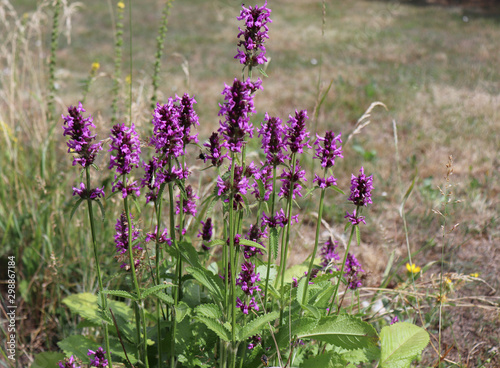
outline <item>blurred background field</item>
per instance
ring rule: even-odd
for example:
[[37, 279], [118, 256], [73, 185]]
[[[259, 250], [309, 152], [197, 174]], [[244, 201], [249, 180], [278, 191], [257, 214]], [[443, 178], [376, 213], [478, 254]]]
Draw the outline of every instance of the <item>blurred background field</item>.
[[[348, 191], [350, 176], [363, 165], [366, 173], [374, 174], [374, 203], [367, 215], [367, 225], [362, 230], [362, 246], [354, 251], [369, 274], [366, 286], [379, 287], [390, 256], [394, 253], [393, 276], [386, 286], [394, 290], [403, 278], [407, 256], [405, 234], [399, 211], [402, 198], [415, 177], [415, 186], [405, 206], [413, 262], [426, 269], [419, 281], [424, 294], [436, 280], [442, 263], [452, 282], [443, 319], [445, 345], [452, 348], [446, 358], [464, 367], [499, 366], [500, 324], [499, 309], [500, 225], [500, 17], [493, 8], [485, 9], [455, 6], [417, 6], [409, 2], [383, 1], [326, 1], [325, 16], [322, 1], [296, 0], [270, 0], [272, 21], [267, 48], [270, 57], [263, 89], [256, 95], [254, 126], [259, 126], [266, 112], [286, 120], [295, 109], [308, 109], [313, 133], [332, 129], [346, 137], [372, 102], [382, 101], [388, 108], [376, 107], [372, 112], [371, 123], [350, 141], [335, 169], [340, 188]], [[27, 367], [37, 352], [57, 350], [57, 341], [76, 330], [76, 322], [59, 301], [71, 293], [95, 290], [96, 282], [84, 212], [69, 220], [72, 205], [71, 188], [77, 181], [77, 169], [72, 167], [62, 135], [60, 114], [82, 99], [83, 85], [94, 63], [100, 63], [85, 102], [87, 112], [93, 114], [99, 140], [107, 137], [110, 127], [117, 3], [109, 1], [63, 2], [55, 72], [55, 118], [47, 119], [48, 65], [53, 10], [51, 1], [0, 1], [0, 198], [0, 248], [2, 280], [8, 255], [16, 255], [20, 298], [19, 351]], [[218, 104], [224, 84], [241, 75], [241, 66], [234, 60], [240, 1], [177, 0], [171, 7], [160, 76], [159, 103], [176, 94], [194, 93], [200, 118], [199, 137], [202, 143], [218, 125]], [[125, 2], [124, 44], [119, 121], [128, 122], [128, 89], [132, 87], [132, 116], [144, 138], [150, 133], [151, 85], [157, 34], [165, 2], [149, 0], [132, 3], [132, 75], [129, 79], [129, 2]], [[302, 204], [303, 215], [291, 257], [293, 263], [303, 263], [313, 245], [313, 230], [308, 220], [316, 209]], [[327, 198], [326, 220], [334, 233], [342, 234], [346, 200], [337, 194]], [[113, 216], [108, 216], [102, 227], [103, 264], [114, 269]], [[432, 210], [443, 211], [446, 165], [451, 154], [453, 158], [452, 193], [445, 218]], [[423, 307], [431, 334], [437, 332], [431, 294]], [[401, 172], [397, 168], [392, 121], [396, 121]], [[312, 116], [316, 104], [331, 82], [331, 87], [315, 121]], [[433, 365], [436, 354], [429, 348], [423, 355], [424, 363]], [[110, 193], [109, 178], [102, 176], [101, 180]], [[105, 168], [107, 158], [104, 154], [97, 163]], [[195, 177], [203, 167], [195, 160]], [[120, 279], [109, 277], [108, 284], [118, 284]], [[478, 272], [478, 278], [464, 277]], [[200, 152], [193, 147], [193, 158]]]

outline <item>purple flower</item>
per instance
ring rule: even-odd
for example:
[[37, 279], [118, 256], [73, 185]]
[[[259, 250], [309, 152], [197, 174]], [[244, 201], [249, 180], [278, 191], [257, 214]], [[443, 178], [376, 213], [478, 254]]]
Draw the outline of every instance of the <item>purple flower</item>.
[[[315, 283], [312, 280], [317, 277], [318, 272], [321, 270], [314, 268], [311, 270], [311, 274], [308, 278], [310, 286], [311, 285]], [[308, 276], [308, 272], [307, 271], [303, 273], [305, 274], [303, 275]]]
[[101, 142], [92, 144], [96, 136], [91, 134], [89, 127], [95, 128], [92, 117], [84, 118], [81, 113], [85, 112], [80, 101], [78, 107], [70, 106], [68, 109], [68, 115], [66, 116], [62, 115], [64, 122], [62, 127], [64, 131], [63, 136], [70, 136], [70, 139], [67, 144], [69, 153], [73, 153], [77, 154], [73, 161], [73, 166], [79, 164], [84, 168], [93, 164], [97, 154], [102, 149]]
[[[197, 211], [196, 208], [195, 200], [200, 198], [193, 192], [193, 190], [190, 184], [185, 187], [185, 191], [184, 196], [181, 192], [178, 196], [178, 199], [182, 197], [183, 203], [183, 211], [185, 214], [189, 214], [193, 216], [195, 216]], [[180, 200], [175, 202], [177, 203], [176, 207], [176, 214], [180, 214], [180, 204]]]
[[269, 18], [271, 10], [267, 8], [267, 0], [263, 7], [258, 7], [258, 6], [246, 8], [242, 5], [243, 10], [241, 10], [238, 20], [245, 20], [245, 31], [238, 27], [239, 31], [238, 38], [243, 37], [243, 39], [238, 42], [238, 47], [243, 46], [243, 50], [238, 49], [238, 53], [234, 58], [240, 60], [240, 63], [251, 67], [267, 62], [265, 55], [266, 51], [264, 44], [265, 39], [269, 38], [268, 33], [269, 30], [267, 24], [273, 21]]
[[399, 320], [398, 316], [394, 316], [391, 320], [390, 325], [392, 325], [398, 322], [399, 322]]
[[259, 307], [257, 303], [255, 301], [255, 297], [252, 297], [249, 302], [248, 304], [243, 303], [239, 297], [237, 297], [236, 306], [238, 308], [245, 314], [249, 314], [249, 313], [252, 309], [256, 311], [259, 311]]
[[[251, 224], [250, 228], [246, 237], [245, 238], [249, 240], [253, 241], [261, 245], [263, 245], [260, 239], [263, 238], [267, 237], [265, 233], [261, 231], [259, 226], [257, 225]], [[251, 246], [244, 245], [244, 259], [248, 259], [258, 254], [263, 255], [262, 251], [258, 248]]]
[[220, 142], [219, 136], [217, 132], [213, 132], [208, 141], [210, 142], [204, 143], [204, 147], [208, 147], [208, 154], [205, 156], [204, 161], [205, 162], [210, 159], [213, 166], [218, 167], [222, 165], [224, 158], [229, 158], [228, 154], [222, 154], [222, 149], [223, 147]]
[[131, 128], [127, 129], [124, 124], [122, 125], [116, 124], [111, 130], [111, 148], [107, 151], [116, 151], [116, 155], [111, 154], [109, 169], [116, 167], [117, 174], [122, 175], [129, 174], [131, 170], [139, 165], [140, 143], [137, 133], [136, 133], [134, 124], [132, 124]]
[[159, 189], [162, 182], [158, 180], [158, 176], [157, 171], [161, 168], [162, 164], [158, 158], [154, 156], [148, 163], [143, 162], [142, 166], [144, 169], [144, 176], [141, 180], [141, 188], [147, 187], [150, 191], [146, 195], [146, 203], [152, 202], [156, 201]]
[[348, 280], [349, 284], [348, 288], [354, 290], [362, 286], [362, 278], [364, 277], [359, 277], [359, 273], [365, 272], [361, 267], [361, 265], [354, 255], [348, 253], [344, 269], [344, 277]]
[[346, 216], [344, 216], [344, 218], [348, 218], [348, 222], [349, 221], [354, 225], [358, 225], [361, 223], [366, 224], [364, 216], [357, 216], [356, 211], [356, 209], [354, 209], [352, 214], [348, 214], [350, 213], [346, 211]]
[[288, 222], [288, 220], [286, 215], [283, 209], [279, 209], [281, 210], [277, 211], [275, 216], [268, 217], [264, 212], [262, 215], [262, 226], [268, 226], [271, 228], [281, 227], [282, 229]]
[[259, 78], [255, 83], [249, 79], [245, 82], [240, 81], [239, 79], [235, 78], [232, 86], [226, 85], [222, 93], [225, 101], [223, 104], [219, 104], [220, 107], [219, 116], [225, 115], [224, 121], [220, 121], [219, 133], [223, 135], [226, 141], [225, 145], [231, 152], [240, 152], [245, 140], [246, 135], [253, 137], [253, 128], [248, 115], [255, 112], [253, 100], [253, 94], [256, 90], [261, 88], [262, 81]]
[[103, 368], [108, 366], [108, 361], [105, 357], [106, 353], [102, 347], [100, 347], [95, 351], [89, 350], [87, 355], [92, 358], [91, 359], [90, 365], [93, 367]]
[[251, 337], [250, 338], [251, 341], [248, 346], [248, 349], [251, 350], [257, 346], [257, 345], [261, 344], [262, 340], [262, 339], [261, 335], [258, 334]]
[[298, 282], [297, 278], [293, 278], [292, 284], [292, 288], [297, 288], [298, 286]]
[[[340, 257], [336, 250], [338, 246], [338, 241], [334, 240], [330, 237], [325, 243], [320, 252], [321, 258], [322, 259], [321, 266], [324, 268], [328, 267], [333, 261], [340, 261]], [[332, 272], [332, 270], [329, 271]]]
[[[261, 200], [268, 201], [272, 192], [273, 186], [273, 170], [272, 166], [266, 165], [261, 167], [259, 172], [254, 175], [255, 180], [252, 186], [254, 190], [252, 192], [257, 200]], [[261, 180], [264, 190], [263, 197], [261, 197], [261, 194], [258, 180]], [[263, 165], [262, 161], [260, 165]]]
[[280, 181], [282, 181], [282, 186], [278, 195], [289, 199], [291, 193], [294, 200], [297, 196], [302, 197], [300, 191], [302, 188], [300, 180], [303, 179], [304, 181], [308, 181], [305, 178], [305, 170], [302, 169], [297, 159], [296, 164], [295, 171], [292, 176], [291, 170], [284, 169], [280, 177]]
[[122, 193], [122, 198], [126, 198], [129, 195], [133, 193], [138, 197], [140, 196], [140, 187], [138, 186], [136, 181], [129, 181], [127, 178], [127, 183], [125, 186], [122, 181], [123, 180], [118, 180], [112, 187], [112, 192], [119, 191], [123, 192]]
[[93, 200], [100, 198], [103, 198], [105, 195], [103, 188], [105, 187], [92, 189], [90, 191], [86, 189], [86, 187], [84, 183], [80, 183], [80, 188], [74, 187], [73, 188], [73, 196], [79, 195], [78, 196], [82, 199], [87, 199], [89, 198]]
[[247, 295], [253, 295], [253, 291], [261, 291], [258, 285], [254, 285], [260, 280], [260, 274], [255, 274], [255, 265], [250, 262], [246, 261], [241, 264], [242, 270], [239, 275], [239, 276], [236, 280], [236, 285], [241, 286], [242, 291]]
[[[165, 228], [162, 233], [158, 238], [158, 243], [161, 244], [166, 243], [170, 246], [172, 246], [172, 242], [171, 238], [168, 238], [168, 232], [166, 228]], [[156, 226], [154, 231], [150, 233], [147, 233], [145, 238], [145, 242], [156, 241], [157, 233], [157, 228]]]
[[271, 166], [276, 166], [284, 162], [285, 159], [289, 159], [289, 157], [283, 154], [283, 150], [287, 150], [285, 143], [285, 136], [286, 132], [285, 127], [282, 122], [278, 117], [270, 117], [266, 112], [265, 121], [261, 124], [261, 128], [257, 131], [259, 132], [259, 137], [262, 137], [262, 146], [261, 146], [266, 154], [267, 161]]
[[234, 171], [234, 176], [233, 185], [231, 188], [231, 182], [230, 175], [231, 167], [228, 171], [223, 177], [219, 176], [217, 180], [218, 195], [224, 198], [225, 203], [229, 202], [229, 195], [232, 190], [234, 196], [233, 199], [233, 208], [236, 210], [243, 205], [243, 199], [242, 195], [246, 194], [249, 187], [249, 179], [244, 175], [242, 167], [236, 165]]
[[290, 114], [289, 116], [288, 125], [286, 135], [288, 147], [292, 153], [303, 153], [303, 147], [311, 148], [308, 138], [310, 133], [306, 131], [305, 126], [305, 122], [308, 118], [306, 110], [297, 111], [296, 109], [294, 118]]
[[81, 368], [81, 361], [75, 359], [73, 355], [72, 354], [69, 358], [65, 358], [63, 361], [59, 361], [59, 368]]
[[153, 113], [152, 125], [154, 126], [153, 130], [153, 134], [150, 140], [150, 144], [156, 148], [156, 153], [165, 157], [173, 156], [174, 157], [178, 157], [184, 153], [184, 139], [183, 135], [184, 129], [180, 123], [180, 107], [175, 104], [175, 100], [170, 97], [168, 100], [167, 104], [161, 105], [157, 102], [157, 106]]
[[[117, 220], [115, 227], [116, 233], [114, 237], [116, 246], [116, 249], [118, 253], [117, 259], [120, 261], [123, 261], [121, 268], [129, 269], [129, 265], [124, 260], [128, 259], [126, 254], [129, 248], [129, 231], [127, 217], [123, 212]], [[131, 239], [132, 243], [139, 238], [139, 231], [134, 229], [134, 226], [132, 221], [133, 217], [130, 217], [131, 223], [131, 230], [132, 228]], [[143, 251], [139, 244], [136, 245], [132, 248], [137, 251]], [[135, 259], [135, 266], [138, 266], [140, 262], [140, 259]]]
[[333, 175], [325, 178], [319, 177], [316, 173], [312, 183], [317, 182], [320, 189], [325, 189], [331, 186], [337, 185], [337, 181], [334, 177]]
[[[327, 131], [324, 138], [317, 135], [317, 139], [314, 144], [317, 146], [316, 151], [314, 158], [321, 159], [321, 166], [325, 168], [329, 168], [334, 166], [336, 157], [340, 157], [343, 158], [342, 151], [342, 146], [340, 145], [342, 142], [340, 133], [337, 137], [332, 131]], [[321, 142], [323, 142], [323, 146], [321, 146]]]
[[202, 243], [202, 248], [206, 251], [210, 250], [210, 247], [208, 247], [207, 243], [210, 242], [212, 237], [213, 231], [212, 219], [211, 218], [207, 218], [206, 222], [200, 221], [200, 222], [203, 226], [201, 231], [199, 231], [198, 237], [202, 237], [203, 242]]
[[190, 133], [191, 126], [199, 125], [199, 120], [197, 115], [193, 107], [194, 104], [197, 103], [193, 96], [191, 99], [186, 92], [181, 99], [177, 96], [177, 101], [180, 102], [180, 117], [179, 115], [180, 126], [182, 129], [184, 146], [192, 141], [196, 143], [199, 142], [197, 138], [198, 134], [191, 136], [189, 135]]
[[366, 206], [372, 203], [371, 194], [371, 190], [374, 188], [372, 184], [373, 180], [373, 175], [366, 177], [364, 173], [364, 169], [363, 166], [360, 170], [360, 174], [356, 177], [352, 174], [351, 181], [351, 186], [350, 190], [351, 192], [348, 200], [353, 202], [357, 206]]

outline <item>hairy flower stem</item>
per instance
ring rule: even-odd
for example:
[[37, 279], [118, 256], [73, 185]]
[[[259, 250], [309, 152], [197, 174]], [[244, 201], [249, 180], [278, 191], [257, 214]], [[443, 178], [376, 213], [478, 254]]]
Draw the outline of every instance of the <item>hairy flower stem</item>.
[[[108, 309], [107, 304], [107, 298], [103, 291], [103, 287], [102, 278], [99, 265], [97, 248], [96, 235], [95, 225], [93, 213], [92, 199], [87, 198], [89, 217], [93, 247], [95, 261], [98, 280], [99, 289], [99, 293], [101, 298], [101, 306], [102, 310], [106, 313]], [[109, 338], [108, 327], [106, 323], [104, 323], [104, 336], [108, 362], [110, 368], [112, 368], [112, 363], [109, 342]], [[90, 183], [90, 166], [85, 167], [86, 175], [87, 188], [91, 188]]]
[[234, 244], [235, 231], [234, 220], [234, 212], [233, 208], [234, 196], [233, 188], [234, 184], [234, 174], [236, 161], [234, 151], [231, 154], [231, 163], [230, 186], [231, 188], [229, 206], [229, 223], [230, 259], [226, 269], [229, 269], [229, 263], [231, 265], [231, 314], [231, 337], [232, 345], [231, 343], [232, 355], [232, 367], [234, 368], [236, 361], [236, 356], [237, 352], [236, 345], [236, 276], [235, 274], [237, 270], [236, 264]]
[[[179, 264], [178, 260], [176, 260], [176, 269], [174, 273], [174, 285], [175, 289], [174, 298], [174, 308], [172, 308], [171, 319], [172, 325], [171, 348], [171, 362], [170, 366], [175, 368], [175, 342], [177, 326], [176, 317], [176, 309], [178, 305], [179, 297], [179, 282], [178, 278], [177, 267]], [[170, 228], [175, 229], [175, 210], [174, 206], [173, 183], [171, 182], [168, 183], [169, 192], [169, 196], [170, 222]], [[179, 251], [178, 244], [176, 240], [175, 234], [175, 230], [170, 230], [172, 231], [172, 241], [174, 246], [177, 251]], [[172, 166], [171, 161], [169, 158], [169, 167], [171, 172]], [[180, 255], [177, 256], [180, 258]]]
[[[348, 254], [353, 236], [355, 232], [355, 228], [359, 225], [353, 225], [351, 231], [350, 237], [349, 238], [347, 247], [345, 251], [344, 257], [342, 263], [341, 269], [339, 274], [339, 278], [337, 283], [335, 289], [327, 314], [327, 317], [331, 312], [333, 308], [334, 303], [338, 293], [339, 287], [341, 283]], [[337, 315], [340, 311], [340, 303], [337, 311]]]
[[[319, 240], [321, 224], [323, 210], [325, 193], [326, 189], [321, 189], [321, 195], [319, 205], [317, 224], [316, 229], [315, 240], [315, 244], [313, 249], [313, 253], [311, 254], [311, 258], [308, 270], [306, 277], [310, 278], [314, 262], [317, 251]], [[302, 304], [305, 304], [306, 299], [308, 290], [309, 282], [306, 282], [305, 287], [304, 293], [302, 301]], [[325, 177], [326, 175], [326, 168], [325, 170]]]
[[[131, 220], [129, 207], [128, 202], [128, 196], [124, 198], [124, 206], [127, 219], [128, 229], [128, 251], [129, 255], [130, 269], [132, 276], [134, 287], [139, 301], [141, 305], [138, 305], [140, 318], [143, 324], [143, 333], [142, 337], [143, 339], [142, 343], [143, 347], [143, 360], [146, 368], [150, 367], [148, 363], [147, 348], [147, 329], [143, 302], [141, 299], [141, 293], [138, 282], [136, 273], [134, 256], [133, 256], [132, 233], [132, 224]], [[126, 175], [123, 175], [123, 182], [126, 183]]]
[[[271, 253], [271, 237], [269, 237], [268, 254], [267, 271], [266, 276], [264, 296], [264, 303], [267, 303], [268, 284], [269, 284], [270, 273], [271, 263], [273, 255]], [[274, 216], [275, 202], [275, 198], [276, 194], [275, 190], [276, 184], [276, 173], [277, 169], [276, 166], [273, 166], [273, 181], [271, 199], [271, 207], [270, 216]], [[266, 305], [264, 305], [264, 309], [266, 309]]]
[[[157, 217], [156, 222], [156, 250], [155, 254], [156, 278], [156, 285], [160, 285], [160, 269], [161, 249], [159, 241], [161, 224], [161, 216], [162, 204], [161, 195], [157, 199], [155, 205]], [[158, 368], [160, 368], [162, 363], [162, 354], [161, 333], [162, 329], [161, 328], [160, 320], [161, 316], [160, 312], [164, 313], [161, 302], [158, 298], [157, 311], [156, 309], [157, 326], [158, 342], [157, 346], [158, 360]], [[159, 190], [160, 195], [161, 194], [161, 190]]]

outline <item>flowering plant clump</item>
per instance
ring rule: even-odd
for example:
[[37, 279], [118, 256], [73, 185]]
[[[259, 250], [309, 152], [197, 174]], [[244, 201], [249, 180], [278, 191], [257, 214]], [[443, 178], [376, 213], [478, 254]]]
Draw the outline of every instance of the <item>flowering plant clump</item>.
[[[244, 65], [242, 77], [224, 85], [219, 111], [219, 128], [203, 141], [194, 130], [201, 123], [195, 108], [197, 101], [187, 93], [158, 102], [152, 108], [151, 125], [144, 129], [139, 122], [118, 123], [111, 128], [108, 169], [114, 171], [113, 193], [121, 192], [121, 196], [105, 195], [104, 186], [91, 189], [90, 170], [102, 145], [91, 132], [92, 117], [84, 118], [82, 104], [68, 109], [69, 116], [63, 116], [64, 135], [70, 136], [69, 152], [76, 154], [72, 165], [81, 164], [87, 180], [73, 187], [76, 205], [87, 202], [99, 292], [94, 309], [88, 312], [90, 293], [85, 299], [69, 300], [68, 305], [87, 319], [85, 326], [104, 331], [93, 336], [103, 346], [87, 352], [92, 367], [131, 366], [138, 367], [257, 367], [263, 364], [283, 367], [346, 366], [381, 360], [393, 340], [390, 333], [380, 333], [363, 318], [359, 300], [367, 275], [351, 248], [354, 238], [357, 245], [361, 244], [360, 224], [369, 221], [361, 213], [372, 201], [373, 175], [366, 176], [362, 166], [359, 176], [352, 176], [349, 197], [342, 191], [334, 174], [336, 162], [343, 157], [342, 135], [330, 131], [316, 135], [313, 152], [306, 109], [296, 109], [286, 123], [267, 112], [257, 115], [256, 96], [266, 83], [252, 77], [252, 68], [267, 62], [264, 40], [268, 38], [271, 10], [265, 5], [243, 8], [238, 19], [245, 22], [245, 29], [239, 28], [237, 59]], [[104, 205], [116, 214], [114, 242], [120, 269], [114, 276], [100, 270], [100, 251], [108, 252], [112, 235], [100, 234], [94, 220], [93, 204], [98, 203], [104, 216]], [[95, 342], [81, 336], [61, 344], [67, 353], [75, 353], [59, 363], [60, 368], [77, 367], [81, 347]], [[351, 202], [355, 207], [341, 224], [322, 214], [327, 206], [325, 198], [334, 202]], [[303, 231], [316, 221], [313, 250], [303, 265], [289, 268], [289, 256], [299, 248], [309, 248], [309, 231]], [[325, 242], [321, 233], [330, 226], [350, 233], [344, 250], [331, 236]], [[395, 353], [397, 364], [409, 363], [424, 348], [419, 345], [402, 358]], [[313, 203], [317, 197], [320, 203], [317, 212], [307, 210], [297, 213], [303, 203]], [[252, 120], [257, 116], [263, 116], [255, 138]], [[319, 160], [321, 167], [317, 172], [310, 169], [312, 160]], [[351, 305], [344, 306], [345, 295], [353, 295]], [[405, 328], [405, 323], [395, 323], [390, 328]], [[409, 273], [417, 273], [417, 267], [407, 265]], [[309, 173], [314, 178], [311, 185], [306, 178]], [[383, 367], [392, 367], [385, 359]]]

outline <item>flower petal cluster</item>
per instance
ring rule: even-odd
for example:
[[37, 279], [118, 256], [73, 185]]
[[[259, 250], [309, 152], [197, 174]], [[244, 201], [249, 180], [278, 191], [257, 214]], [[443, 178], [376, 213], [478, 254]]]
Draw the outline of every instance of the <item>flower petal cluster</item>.
[[281, 197], [289, 198], [291, 194], [293, 199], [296, 199], [296, 196], [302, 197], [301, 190], [302, 189], [301, 180], [306, 181], [305, 176], [305, 170], [301, 169], [298, 158], [296, 161], [295, 172], [292, 174], [291, 170], [284, 169], [279, 179], [282, 183], [282, 185], [279, 194]]
[[303, 153], [304, 147], [311, 148], [308, 137], [309, 137], [309, 132], [306, 131], [305, 126], [305, 122], [308, 118], [306, 110], [296, 111], [295, 112], [295, 116], [293, 117], [289, 115], [288, 125], [286, 134], [287, 144], [289, 148], [292, 153]]
[[203, 241], [202, 244], [202, 248], [206, 251], [210, 250], [210, 246], [209, 248], [207, 244], [211, 241], [213, 233], [213, 227], [212, 220], [209, 216], [209, 218], [207, 218], [206, 222], [200, 221], [202, 225], [202, 230], [199, 231], [198, 237], [201, 237]]
[[318, 183], [318, 187], [322, 189], [325, 189], [332, 186], [337, 185], [337, 180], [333, 175], [323, 178], [315, 174], [315, 178], [313, 179], [313, 183], [316, 182]]
[[[288, 219], [283, 209], [280, 209], [280, 210], [276, 212], [275, 216], [268, 217], [264, 212], [262, 215], [262, 226], [268, 226], [271, 228], [275, 228], [279, 226], [279, 227], [284, 228], [287, 223], [288, 223]], [[298, 215], [294, 215], [296, 216], [292, 216], [292, 223], [294, 220], [297, 224], [298, 222]]]
[[269, 29], [267, 25], [273, 21], [269, 18], [271, 10], [267, 8], [267, 1], [261, 8], [257, 6], [246, 8], [243, 5], [240, 14], [240, 16], [236, 19], [245, 21], [245, 31], [238, 27], [239, 31], [238, 38], [243, 37], [243, 39], [238, 42], [238, 47], [243, 46], [243, 50], [238, 49], [238, 53], [234, 58], [240, 60], [240, 63], [252, 67], [267, 62], [267, 58], [265, 56], [266, 50], [264, 45], [265, 39], [269, 38], [268, 33]]
[[250, 121], [249, 115], [255, 112], [253, 99], [253, 95], [256, 90], [261, 88], [262, 81], [259, 79], [253, 83], [249, 77], [246, 81], [241, 81], [235, 77], [232, 87], [226, 84], [222, 93], [224, 96], [224, 103], [219, 105], [220, 107], [219, 116], [224, 116], [226, 119], [220, 121], [220, 127], [218, 131], [223, 135], [226, 140], [225, 145], [231, 152], [241, 152], [246, 136], [253, 137], [253, 127]]
[[103, 368], [108, 366], [108, 361], [105, 357], [106, 353], [102, 347], [100, 347], [95, 351], [89, 349], [88, 353], [87, 354], [90, 358], [91, 359], [90, 366], [93, 367]]
[[92, 117], [83, 118], [82, 113], [86, 111], [82, 106], [80, 101], [78, 107], [72, 106], [69, 107], [67, 116], [62, 115], [64, 122], [62, 127], [64, 131], [63, 136], [70, 136], [70, 139], [67, 144], [69, 153], [74, 153], [78, 155], [74, 157], [73, 166], [79, 164], [84, 168], [92, 165], [94, 162], [99, 151], [102, 150], [102, 142], [92, 143], [95, 139], [96, 135], [92, 135], [90, 128], [95, 128]]
[[153, 127], [153, 134], [150, 140], [150, 144], [155, 147], [157, 154], [162, 158], [170, 156], [175, 157], [181, 156], [184, 152], [184, 130], [180, 122], [180, 118], [181, 112], [179, 107], [176, 103], [176, 100], [170, 97], [165, 105], [158, 104], [153, 113], [153, 117], [152, 121]]
[[90, 199], [94, 200], [105, 197], [104, 189], [104, 185], [102, 188], [96, 188], [89, 190], [87, 190], [85, 185], [82, 181], [82, 183], [80, 183], [80, 188], [74, 187], [73, 188], [73, 196], [79, 195], [78, 196], [82, 199]]
[[287, 150], [285, 142], [286, 136], [286, 130], [280, 118], [276, 117], [270, 117], [266, 112], [265, 120], [261, 125], [261, 129], [258, 129], [259, 137], [262, 137], [262, 147], [266, 155], [268, 165], [276, 166], [284, 162], [285, 159], [289, 159], [290, 158], [282, 153]]
[[[272, 192], [273, 186], [273, 168], [269, 165], [265, 165], [261, 162], [262, 167], [261, 167], [260, 171], [255, 174], [254, 179], [255, 179], [252, 185], [253, 189], [252, 194], [254, 194], [257, 200], [261, 200], [268, 201]], [[264, 193], [261, 193], [261, 188], [260, 188], [258, 180], [262, 182]]]
[[180, 122], [180, 126], [182, 129], [183, 139], [184, 145], [185, 145], [191, 142], [198, 143], [198, 134], [190, 135], [190, 130], [192, 126], [199, 126], [199, 119], [193, 107], [193, 105], [197, 103], [194, 97], [190, 98], [189, 94], [185, 93], [182, 98], [176, 96], [180, 106], [179, 105], [180, 114], [179, 118]]
[[326, 169], [334, 166], [335, 162], [335, 158], [339, 157], [343, 158], [342, 152], [341, 139], [341, 134], [336, 136], [332, 131], [327, 131], [324, 138], [317, 135], [317, 140], [315, 141], [316, 151], [314, 158], [321, 160], [321, 166]]
[[231, 188], [231, 180], [230, 176], [231, 168], [229, 168], [227, 173], [223, 177], [219, 176], [217, 180], [218, 195], [224, 197], [224, 202], [229, 202], [229, 196], [232, 190], [233, 196], [233, 207], [235, 210], [239, 208], [243, 205], [243, 197], [247, 192], [250, 186], [248, 177], [244, 174], [251, 174], [247, 172], [243, 172], [243, 168], [241, 166], [235, 165], [234, 171], [234, 175], [233, 184]]
[[139, 163], [139, 156], [141, 152], [140, 145], [140, 141], [137, 133], [135, 130], [135, 126], [133, 123], [130, 129], [126, 128], [125, 124], [116, 124], [111, 130], [111, 148], [107, 151], [116, 151], [115, 155], [111, 155], [110, 163], [108, 168], [112, 169], [116, 166], [116, 172], [120, 175], [129, 174], [133, 168], [138, 167]]
[[[115, 241], [116, 249], [119, 255], [124, 255], [128, 251], [129, 247], [129, 231], [127, 217], [123, 212], [117, 220], [115, 227], [116, 232], [114, 237]], [[133, 217], [131, 215], [131, 230], [132, 228], [131, 239], [132, 243], [139, 238], [139, 231], [134, 229], [134, 226], [132, 221]], [[133, 250], [141, 251], [142, 249], [138, 243], [137, 245], [133, 246]], [[128, 269], [129, 266], [124, 261], [120, 267]], [[135, 259], [135, 266], [138, 266], [140, 262], [140, 259]], [[127, 258], [119, 257], [121, 259], [126, 259]]]
[[[261, 238], [267, 238], [266, 231], [262, 232], [259, 226], [252, 224], [245, 238], [249, 240], [253, 241], [263, 246]], [[263, 255], [262, 251], [258, 248], [248, 245], [244, 245], [244, 259], [248, 259], [258, 254]]]
[[354, 255], [348, 252], [344, 269], [344, 277], [348, 280], [349, 284], [348, 288], [354, 290], [362, 286], [362, 279], [358, 274], [362, 272], [366, 272], [361, 268], [361, 265]]
[[324, 268], [328, 267], [328, 266], [334, 262], [339, 261], [340, 261], [340, 257], [338, 253], [337, 254], [338, 241], [334, 240], [333, 240], [331, 236], [325, 243], [322, 248], [320, 252], [321, 260], [321, 266]]
[[254, 349], [256, 346], [262, 343], [262, 339], [261, 335], [258, 334], [251, 337], [250, 338], [251, 342], [249, 343], [248, 348], [250, 350]]
[[256, 311], [259, 311], [259, 307], [255, 300], [255, 297], [250, 298], [249, 302], [250, 303], [246, 304], [238, 297], [237, 296], [236, 307], [239, 308], [245, 314], [249, 314], [249, 313], [252, 309]]
[[[166, 243], [170, 246], [172, 246], [172, 242], [171, 238], [168, 237], [168, 232], [166, 228], [165, 228], [162, 233], [158, 238], [158, 243], [161, 244]], [[145, 238], [145, 242], [156, 241], [157, 233], [158, 228], [156, 226], [154, 231], [150, 233], [147, 233]]]
[[350, 201], [357, 206], [366, 206], [372, 203], [371, 194], [371, 190], [374, 188], [372, 184], [373, 180], [373, 174], [368, 177], [364, 174], [364, 168], [361, 166], [360, 173], [357, 177], [352, 174], [351, 181], [350, 195], [348, 199]]
[[[182, 197], [183, 204], [182, 202], [183, 213], [195, 216], [197, 212], [195, 201], [200, 198], [195, 194], [191, 185], [187, 185], [185, 188], [185, 192], [183, 196], [181, 192], [178, 196], [178, 199]], [[180, 201], [176, 201], [176, 214], [180, 214], [180, 202], [182, 201], [178, 200]]]
[[358, 216], [357, 213], [356, 209], [354, 209], [352, 214], [346, 211], [346, 216], [343, 217], [346, 218], [354, 225], [358, 225], [361, 223], [366, 224], [365, 217], [363, 216]]
[[81, 368], [81, 363], [79, 360], [75, 359], [73, 355], [72, 354], [69, 358], [65, 358], [63, 361], [59, 361], [59, 368]]
[[253, 291], [262, 291], [256, 283], [260, 280], [260, 274], [255, 272], [255, 265], [248, 261], [244, 261], [241, 265], [242, 270], [236, 280], [236, 285], [241, 286], [242, 291], [247, 295], [253, 295]]
[[208, 147], [208, 152], [205, 156], [204, 161], [210, 160], [213, 166], [218, 167], [222, 165], [224, 158], [229, 158], [228, 154], [222, 152], [223, 146], [220, 141], [219, 136], [217, 132], [213, 132], [209, 139], [208, 143], [204, 143], [204, 147]]

